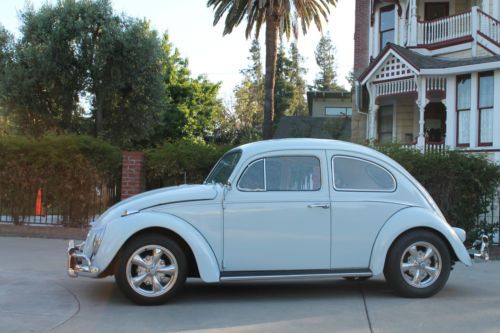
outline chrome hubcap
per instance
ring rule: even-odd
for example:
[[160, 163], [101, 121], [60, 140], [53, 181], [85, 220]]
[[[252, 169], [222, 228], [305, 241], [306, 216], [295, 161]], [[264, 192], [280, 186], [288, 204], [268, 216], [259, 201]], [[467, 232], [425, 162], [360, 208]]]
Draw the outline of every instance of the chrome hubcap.
[[400, 265], [401, 273], [407, 283], [412, 286], [418, 288], [424, 288], [433, 284], [438, 278], [442, 269], [442, 262], [440, 254], [434, 246], [427, 242], [416, 242], [408, 247], [403, 253]]
[[147, 297], [157, 297], [169, 291], [174, 285], [178, 275], [178, 266], [175, 257], [171, 251], [159, 245], [148, 245], [140, 248], [134, 252], [127, 262], [126, 273], [127, 271], [127, 280], [132, 289], [136, 292]]

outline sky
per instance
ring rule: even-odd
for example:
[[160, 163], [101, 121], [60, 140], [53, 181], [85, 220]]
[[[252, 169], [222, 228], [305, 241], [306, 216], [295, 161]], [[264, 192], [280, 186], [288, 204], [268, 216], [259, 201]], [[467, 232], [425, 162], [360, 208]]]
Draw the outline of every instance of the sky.
[[[223, 25], [221, 21], [217, 26], [213, 27], [213, 8], [207, 8], [205, 0], [112, 0], [113, 7], [116, 12], [139, 18], [144, 18], [150, 21], [151, 27], [161, 33], [168, 31], [171, 41], [179, 50], [182, 56], [188, 58], [191, 71], [195, 75], [206, 74], [210, 80], [222, 83], [220, 97], [230, 103], [233, 97], [233, 88], [243, 79], [239, 71], [248, 66], [248, 60], [250, 41], [245, 39], [244, 27], [238, 27], [230, 35], [222, 36]], [[353, 66], [354, 48], [354, 0], [339, 0], [336, 8], [332, 9], [327, 23], [324, 24], [324, 32], [329, 32], [336, 47], [336, 59], [339, 84], [347, 86], [346, 76]], [[314, 57], [314, 51], [322, 34], [312, 25], [306, 36], [300, 35], [298, 41], [299, 50], [304, 59], [304, 67], [308, 70], [306, 78], [308, 84], [312, 84], [318, 70]], [[0, 0], [0, 23], [11, 32], [18, 34], [19, 22], [19, 13], [25, 6], [26, 0]], [[30, 0], [36, 9], [46, 2], [52, 3], [56, 0]], [[261, 39], [262, 56], [264, 56], [264, 41], [262, 32]]]

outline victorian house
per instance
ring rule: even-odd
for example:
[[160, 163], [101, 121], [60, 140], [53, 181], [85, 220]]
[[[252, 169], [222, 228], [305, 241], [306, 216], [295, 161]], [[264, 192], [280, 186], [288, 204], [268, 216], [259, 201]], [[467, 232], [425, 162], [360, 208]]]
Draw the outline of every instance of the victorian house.
[[353, 105], [352, 132], [353, 141], [392, 142], [416, 146], [419, 150], [448, 148], [490, 152], [493, 160], [500, 161], [500, 0], [356, 0], [355, 60], [354, 71], [357, 79]]

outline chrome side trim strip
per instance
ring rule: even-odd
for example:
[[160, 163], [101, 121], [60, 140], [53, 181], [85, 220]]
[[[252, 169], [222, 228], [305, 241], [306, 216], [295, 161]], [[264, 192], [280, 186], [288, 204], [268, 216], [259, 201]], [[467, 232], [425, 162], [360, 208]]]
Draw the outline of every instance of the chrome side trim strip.
[[302, 279], [306, 278], [311, 279], [328, 279], [338, 277], [370, 277], [373, 275], [371, 271], [361, 272], [342, 272], [322, 273], [300, 274], [281, 274], [259, 275], [223, 276], [220, 277], [220, 281], [258, 281], [267, 280], [290, 279]]

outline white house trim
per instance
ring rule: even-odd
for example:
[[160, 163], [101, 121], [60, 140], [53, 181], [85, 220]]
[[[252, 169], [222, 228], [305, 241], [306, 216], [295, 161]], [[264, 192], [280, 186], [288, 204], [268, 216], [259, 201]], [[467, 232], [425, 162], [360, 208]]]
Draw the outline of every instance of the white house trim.
[[426, 69], [421, 69], [420, 72], [421, 75], [457, 75], [469, 73], [477, 71], [485, 71], [496, 70], [500, 69], [500, 60], [495, 62], [469, 65], [467, 66], [463, 66], [446, 68]]

